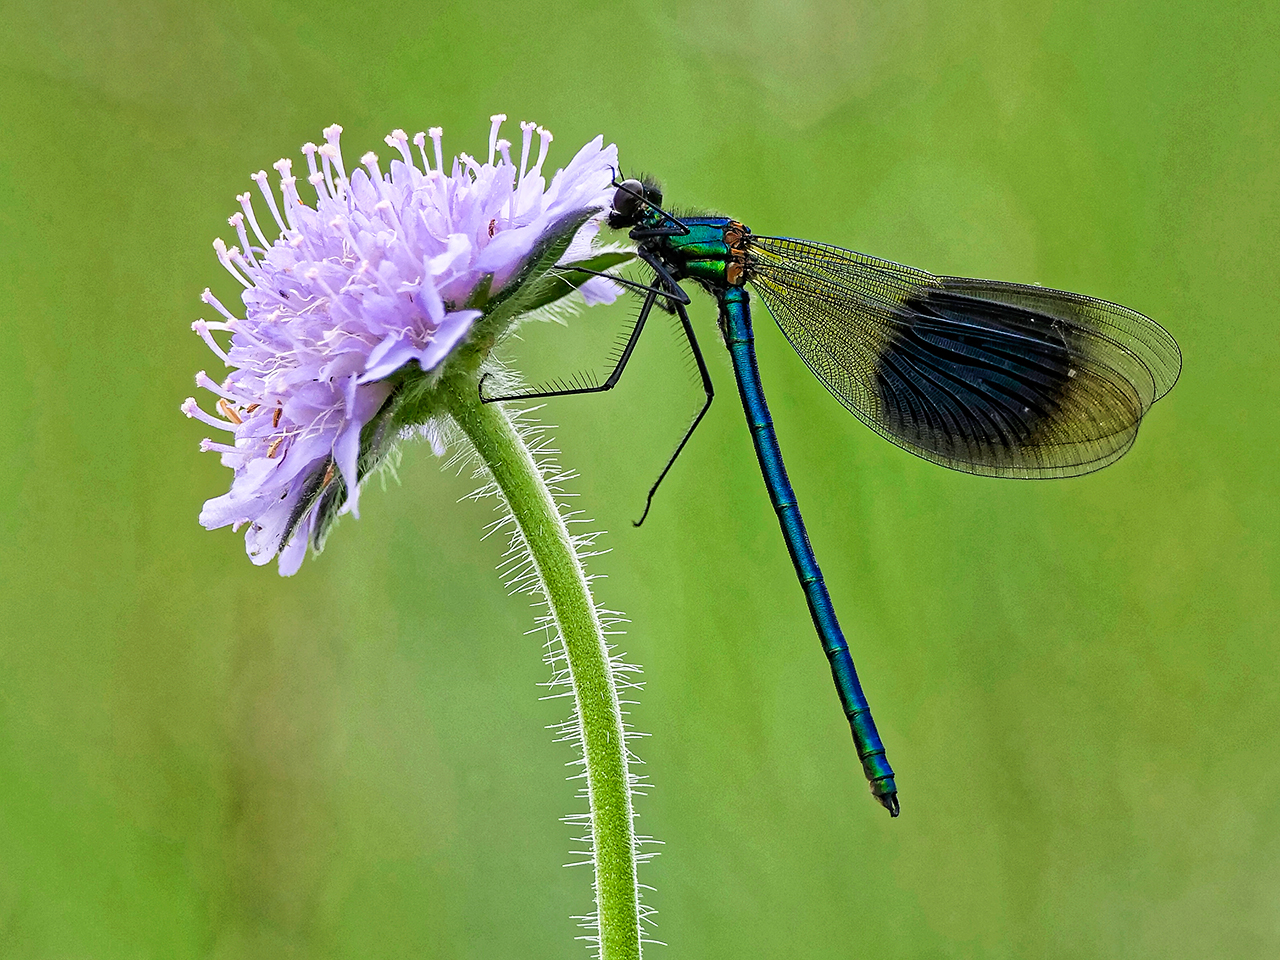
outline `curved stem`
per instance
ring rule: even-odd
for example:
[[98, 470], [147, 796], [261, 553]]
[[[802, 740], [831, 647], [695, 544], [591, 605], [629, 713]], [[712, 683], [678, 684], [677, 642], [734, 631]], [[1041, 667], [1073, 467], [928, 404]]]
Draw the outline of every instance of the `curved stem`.
[[565, 649], [577, 708], [576, 715], [584, 751], [592, 833], [601, 960], [637, 960], [640, 956], [639, 909], [632, 808], [625, 739], [616, 687], [602, 628], [584, 573], [565, 523], [533, 457], [504, 410], [497, 404], [481, 404], [474, 379], [462, 377], [441, 386], [447, 410], [471, 441], [509, 506], [531, 555]]

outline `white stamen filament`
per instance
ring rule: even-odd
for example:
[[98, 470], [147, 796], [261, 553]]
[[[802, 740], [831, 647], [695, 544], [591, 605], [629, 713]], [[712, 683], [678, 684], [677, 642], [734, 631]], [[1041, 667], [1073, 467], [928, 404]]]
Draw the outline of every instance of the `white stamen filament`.
[[238, 396], [225, 386], [219, 384], [207, 375], [206, 371], [201, 370], [195, 375], [195, 383], [199, 387], [237, 404], [244, 402], [245, 398]]
[[255, 264], [249, 261], [240, 250], [238, 246], [232, 246], [228, 252], [229, 259], [241, 270], [252, 285], [256, 285], [256, 276], [260, 275], [260, 271], [256, 269]]
[[510, 152], [511, 142], [505, 139], [499, 139], [497, 142], [497, 148], [503, 159], [506, 166], [514, 166], [511, 159]]
[[201, 409], [193, 397], [187, 397], [181, 405], [181, 410], [186, 416], [199, 420], [207, 425], [229, 432], [234, 433], [235, 428], [233, 424], [209, 414]]
[[328, 143], [323, 146], [319, 147], [318, 152], [321, 158], [323, 167], [323, 173], [328, 191], [331, 198], [338, 199], [338, 196], [332, 174], [332, 170], [330, 158], [330, 154], [334, 152], [332, 148]]
[[233, 335], [247, 341], [265, 351], [270, 350], [272, 345], [267, 342], [249, 325], [242, 320], [229, 321], [225, 326]]
[[394, 206], [388, 194], [386, 182], [380, 169], [377, 155], [371, 151], [362, 156], [361, 161], [369, 171], [372, 183], [380, 199], [374, 208], [392, 212], [389, 221], [399, 228], [399, 219], [394, 212]]
[[270, 209], [283, 235], [287, 229], [278, 207], [274, 195], [268, 184], [268, 176], [265, 170], [261, 170], [252, 175], [252, 179], [256, 182]]
[[[233, 264], [231, 255], [222, 238], [216, 238], [212, 243], [219, 260], [227, 271], [239, 282], [247, 288], [252, 287], [253, 283], [240, 273]], [[230, 248], [238, 253], [238, 248]]]
[[541, 140], [538, 158], [531, 172], [535, 175], [540, 175], [548, 150], [550, 144], [554, 139], [549, 130], [539, 126], [537, 130]]
[[201, 452], [215, 452], [235, 455], [242, 454], [245, 452], [234, 446], [216, 442], [209, 438], [203, 438], [200, 443], [199, 448]]
[[209, 288], [205, 288], [201, 296], [202, 301], [213, 307], [228, 320], [233, 320], [237, 318], [231, 313], [225, 307], [211, 291]]
[[412, 157], [408, 147], [408, 138], [405, 131], [397, 128], [384, 139], [386, 143], [399, 151], [405, 163], [411, 166], [413, 165]]
[[296, 177], [289, 175], [282, 178], [281, 183], [281, 192], [283, 200], [284, 211], [291, 231], [298, 232], [298, 225], [293, 213], [296, 208], [303, 205], [296, 186]]
[[334, 124], [324, 129], [323, 133], [326, 139], [326, 146], [331, 147], [331, 158], [337, 170], [339, 179], [346, 181], [347, 177], [342, 159], [340, 145], [340, 136], [342, 129], [341, 125]]
[[[316, 155], [319, 149], [315, 143], [307, 142], [302, 146], [302, 151], [306, 157], [308, 166], [308, 182], [316, 187], [316, 178], [319, 173], [318, 166], [316, 160]], [[317, 186], [317, 201], [323, 198]]]
[[488, 164], [493, 166], [494, 160], [496, 143], [501, 125], [508, 117], [504, 114], [496, 114], [491, 117], [491, 128], [489, 136], [489, 145]]
[[244, 224], [244, 214], [238, 211], [228, 218], [228, 223], [236, 228], [238, 237], [249, 261], [253, 266], [257, 267], [257, 259], [253, 252]]
[[461, 160], [471, 174], [473, 178], [478, 178], [481, 171], [481, 167], [475, 159], [465, 152], [458, 153], [458, 160]]
[[522, 150], [518, 182], [523, 180], [526, 173], [533, 133], [537, 126], [534, 122], [521, 121], [520, 125], [522, 132]]
[[242, 208], [255, 235], [265, 249], [269, 249], [272, 244], [264, 235], [256, 218], [251, 202], [252, 198], [251, 193], [247, 192], [236, 197]]
[[433, 171], [425, 153], [425, 145], [426, 137], [425, 133], [420, 131], [413, 136], [413, 143], [418, 147], [423, 163], [424, 171], [429, 174]]
[[434, 152], [437, 166], [437, 170], [443, 174], [442, 135], [443, 131], [441, 127], [433, 127], [428, 129], [428, 135], [432, 138], [434, 145]]

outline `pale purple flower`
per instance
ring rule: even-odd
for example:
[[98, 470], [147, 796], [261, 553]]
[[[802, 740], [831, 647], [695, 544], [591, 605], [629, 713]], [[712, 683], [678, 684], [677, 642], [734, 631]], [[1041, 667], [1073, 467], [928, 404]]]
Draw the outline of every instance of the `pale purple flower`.
[[[201, 371], [195, 382], [215, 396], [213, 416], [189, 397], [181, 407], [186, 414], [231, 434], [231, 442], [202, 441], [201, 450], [216, 451], [235, 474], [229, 492], [206, 502], [199, 521], [207, 528], [247, 525], [246, 550], [256, 565], [278, 556], [281, 575], [297, 572], [315, 530], [318, 511], [298, 516], [337, 475], [346, 483], [346, 511], [357, 512], [362, 429], [378, 414], [393, 389], [384, 379], [407, 365], [433, 372], [466, 336], [482, 311], [463, 307], [487, 276], [495, 293], [512, 280], [547, 230], [570, 214], [608, 207], [617, 149], [596, 137], [547, 183], [542, 172], [552, 134], [525, 122], [518, 165], [499, 134], [504, 115], [492, 117], [487, 163], [459, 153], [446, 174], [439, 127], [412, 137], [397, 129], [384, 140], [396, 152], [385, 175], [372, 152], [348, 175], [339, 146], [340, 126], [326, 128], [324, 145], [304, 144], [308, 180], [318, 199], [313, 207], [301, 199], [290, 160], [278, 161], [279, 197], [270, 188], [265, 170], [253, 176], [279, 236], [269, 241], [247, 192], [237, 198], [243, 210], [229, 218], [240, 244], [228, 248], [220, 238], [213, 243], [220, 262], [243, 287], [244, 318], [235, 317], [207, 288], [202, 297], [221, 317], [191, 325], [232, 372], [220, 384]], [[593, 215], [575, 234], [564, 260], [588, 257], [602, 218]], [[580, 288], [588, 303], [613, 301], [617, 288], [607, 280], [592, 279]], [[214, 331], [231, 332], [229, 349], [215, 341]]]

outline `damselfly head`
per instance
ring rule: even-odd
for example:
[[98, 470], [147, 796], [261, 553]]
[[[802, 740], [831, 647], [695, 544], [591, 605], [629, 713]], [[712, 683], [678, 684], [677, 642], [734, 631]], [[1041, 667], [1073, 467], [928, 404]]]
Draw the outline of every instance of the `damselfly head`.
[[622, 229], [637, 225], [645, 216], [646, 211], [660, 209], [663, 198], [661, 189], [656, 182], [648, 178], [643, 181], [630, 177], [619, 184], [614, 196], [611, 210], [608, 216], [608, 225], [615, 229]]
[[627, 179], [620, 184], [615, 194], [613, 202], [613, 210], [621, 216], [631, 217], [639, 210], [644, 191], [643, 183], [634, 179]]

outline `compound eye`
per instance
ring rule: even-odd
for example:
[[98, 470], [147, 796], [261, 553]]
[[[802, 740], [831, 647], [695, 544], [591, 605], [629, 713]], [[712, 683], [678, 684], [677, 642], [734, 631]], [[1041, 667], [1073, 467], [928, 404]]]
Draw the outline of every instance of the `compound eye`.
[[613, 209], [619, 214], [625, 217], [634, 216], [638, 211], [641, 204], [641, 199], [644, 195], [644, 186], [640, 181], [633, 179], [627, 179], [620, 184], [615, 194], [613, 202]]
[[648, 187], [646, 191], [646, 197], [650, 203], [657, 207], [661, 207], [663, 202], [663, 194], [661, 188], [654, 184]]

